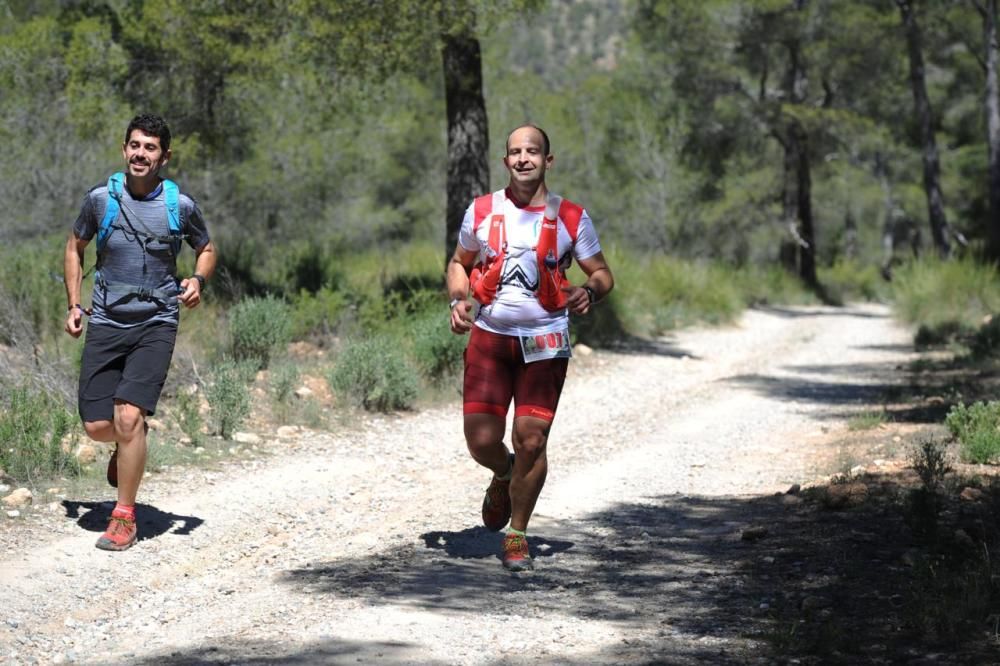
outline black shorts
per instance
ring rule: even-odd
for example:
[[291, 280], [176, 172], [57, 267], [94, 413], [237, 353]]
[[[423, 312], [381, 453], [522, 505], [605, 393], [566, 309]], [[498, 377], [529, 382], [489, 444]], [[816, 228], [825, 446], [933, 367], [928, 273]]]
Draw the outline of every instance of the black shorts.
[[78, 396], [78, 409], [84, 422], [114, 419], [114, 400], [121, 400], [142, 408], [151, 416], [154, 412], [169, 369], [177, 333], [177, 323], [155, 321], [129, 328], [119, 328], [103, 325], [88, 325], [81, 365]]

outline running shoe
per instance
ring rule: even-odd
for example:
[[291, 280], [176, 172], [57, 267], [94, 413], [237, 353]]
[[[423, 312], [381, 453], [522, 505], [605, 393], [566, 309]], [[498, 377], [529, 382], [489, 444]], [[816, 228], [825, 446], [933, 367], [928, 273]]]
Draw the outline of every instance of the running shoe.
[[117, 465], [118, 455], [118, 446], [115, 442], [115, 448], [111, 455], [108, 464], [106, 476], [107, 477], [107, 481], [112, 488], [117, 488], [118, 484], [118, 469]]
[[[486, 491], [482, 506], [482, 518], [484, 526], [488, 529], [495, 532], [500, 530], [509, 522], [511, 515], [511, 504], [509, 492], [510, 480], [501, 480], [494, 476]], [[509, 463], [512, 469], [514, 455], [509, 453]]]
[[117, 514], [113, 512], [107, 529], [97, 541], [95, 546], [99, 549], [113, 551], [122, 551], [128, 549], [135, 543], [137, 536], [137, 528], [135, 520]]
[[526, 537], [520, 534], [508, 533], [504, 539], [502, 549], [503, 553], [502, 560], [503, 565], [507, 570], [515, 572], [529, 570], [533, 569], [533, 563], [529, 553], [529, 549]]

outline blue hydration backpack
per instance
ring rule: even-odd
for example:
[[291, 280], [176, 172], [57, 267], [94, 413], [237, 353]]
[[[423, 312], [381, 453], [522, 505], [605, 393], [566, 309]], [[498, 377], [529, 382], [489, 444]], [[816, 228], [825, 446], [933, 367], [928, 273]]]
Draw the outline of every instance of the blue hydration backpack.
[[128, 231], [117, 221], [123, 213], [122, 197], [125, 183], [125, 174], [119, 171], [110, 177], [107, 184], [108, 196], [105, 213], [97, 231], [97, 247], [98, 257], [96, 278], [105, 289], [111, 287], [147, 298], [163, 299], [177, 295], [178, 289], [172, 292], [143, 286], [109, 283], [100, 276], [101, 257], [112, 232], [116, 229], [132, 233], [145, 249], [148, 243], [155, 241], [169, 245], [175, 260], [180, 251], [182, 240], [187, 236], [182, 233], [179, 206], [179, 188], [173, 181], [166, 179], [162, 180], [169, 228], [169, 234], [165, 236], [154, 234], [139, 219], [135, 220], [140, 228], [131, 227]]

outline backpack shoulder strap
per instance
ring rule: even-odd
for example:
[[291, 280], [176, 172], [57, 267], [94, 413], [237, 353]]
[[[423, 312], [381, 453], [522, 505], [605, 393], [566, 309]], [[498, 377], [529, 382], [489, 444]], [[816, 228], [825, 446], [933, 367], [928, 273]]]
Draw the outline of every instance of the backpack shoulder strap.
[[180, 234], [181, 228], [179, 202], [179, 189], [175, 182], [165, 178], [163, 181], [164, 194], [170, 232]]
[[107, 184], [108, 195], [106, 204], [105, 213], [98, 228], [97, 239], [97, 248], [98, 252], [102, 251], [112, 230], [112, 226], [119, 216], [120, 210], [120, 206], [119, 202], [124, 188], [125, 176], [124, 172], [117, 172], [110, 177]]
[[570, 236], [573, 243], [575, 243], [577, 239], [579, 224], [582, 217], [583, 208], [577, 204], [566, 199], [562, 199], [559, 209], [559, 217]]
[[165, 205], [167, 213], [168, 223], [170, 235], [172, 236], [171, 245], [172, 250], [175, 257], [180, 253], [181, 247], [182, 231], [180, 218], [179, 199], [179, 188], [172, 180], [164, 179], [163, 182]]

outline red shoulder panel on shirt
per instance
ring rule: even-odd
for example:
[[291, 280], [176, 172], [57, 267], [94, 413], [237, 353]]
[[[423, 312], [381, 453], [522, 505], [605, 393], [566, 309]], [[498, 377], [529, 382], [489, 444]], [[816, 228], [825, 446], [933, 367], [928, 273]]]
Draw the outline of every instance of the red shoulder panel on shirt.
[[474, 200], [474, 211], [473, 232], [475, 232], [485, 218], [490, 212], [492, 208], [492, 192], [478, 197]]
[[584, 208], [564, 198], [561, 203], [558, 215], [574, 243], [576, 242], [579, 225]]

